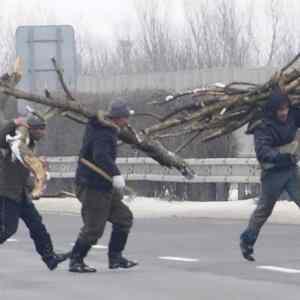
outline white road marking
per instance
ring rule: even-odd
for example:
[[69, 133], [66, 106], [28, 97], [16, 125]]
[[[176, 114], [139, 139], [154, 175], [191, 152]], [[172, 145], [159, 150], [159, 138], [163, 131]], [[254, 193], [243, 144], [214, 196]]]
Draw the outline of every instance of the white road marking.
[[17, 242], [17, 239], [12, 238], [10, 238], [6, 240], [8, 241], [6, 242]]
[[94, 249], [106, 249], [109, 247], [102, 245], [95, 245], [91, 247]]
[[285, 273], [296, 274], [300, 274], [300, 270], [298, 269], [285, 268], [281, 267], [271, 266], [257, 266], [258, 269], [263, 269], [273, 271]]
[[159, 257], [159, 259], [166, 260], [176, 261], [189, 262], [198, 262], [199, 260], [200, 259], [190, 258], [179, 257], [165, 256], [161, 256], [163, 257]]

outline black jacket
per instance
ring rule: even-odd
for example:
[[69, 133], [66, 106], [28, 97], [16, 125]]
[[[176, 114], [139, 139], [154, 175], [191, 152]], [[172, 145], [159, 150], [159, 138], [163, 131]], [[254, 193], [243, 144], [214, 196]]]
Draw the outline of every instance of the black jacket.
[[297, 130], [300, 126], [300, 110], [291, 106], [290, 109], [287, 122], [283, 123], [277, 120], [275, 115], [277, 110], [283, 101], [289, 101], [288, 98], [273, 93], [270, 98], [265, 108], [263, 119], [254, 127], [250, 133], [254, 133], [255, 150], [258, 161], [262, 163], [270, 163], [275, 164], [277, 169], [295, 166], [295, 162], [289, 154], [280, 153], [276, 147], [282, 146], [290, 143], [295, 139]]
[[[88, 123], [84, 134], [82, 146], [80, 151], [79, 158], [84, 158], [99, 167], [109, 175], [112, 177], [121, 174], [115, 162], [117, 154], [117, 138], [118, 134], [116, 129], [102, 125], [95, 119], [91, 119]], [[112, 183], [78, 161], [78, 165], [76, 173], [76, 184], [82, 185], [102, 191], [110, 191], [112, 188]]]

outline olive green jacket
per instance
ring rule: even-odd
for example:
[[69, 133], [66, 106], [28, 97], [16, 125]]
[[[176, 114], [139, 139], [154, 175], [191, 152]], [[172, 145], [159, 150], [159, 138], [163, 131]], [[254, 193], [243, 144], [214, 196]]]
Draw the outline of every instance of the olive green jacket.
[[28, 186], [29, 179], [30, 175], [30, 171], [18, 160], [12, 161], [11, 155], [11, 151], [7, 142], [6, 141], [6, 134], [14, 135], [16, 128], [15, 122], [11, 121], [4, 124], [0, 124], [0, 197], [4, 197], [20, 202], [25, 197]]

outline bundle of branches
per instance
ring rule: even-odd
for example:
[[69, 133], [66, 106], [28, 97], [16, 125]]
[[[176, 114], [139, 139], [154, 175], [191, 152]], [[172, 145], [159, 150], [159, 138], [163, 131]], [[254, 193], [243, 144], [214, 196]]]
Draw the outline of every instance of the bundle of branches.
[[[294, 59], [278, 72], [273, 75], [269, 81], [261, 85], [244, 82], [233, 82], [227, 85], [221, 84], [216, 84], [210, 87], [193, 90], [166, 97], [165, 101], [154, 102], [154, 104], [162, 106], [172, 104], [173, 109], [164, 116], [155, 116], [157, 123], [139, 132], [129, 126], [119, 130], [119, 138], [124, 142], [136, 148], [154, 159], [163, 166], [176, 169], [187, 178], [192, 178], [194, 173], [188, 164], [176, 154], [197, 138], [204, 142], [230, 133], [251, 121], [258, 120], [273, 87], [279, 85], [289, 96], [293, 105], [300, 106], [300, 69], [295, 66], [300, 57], [300, 52]], [[23, 99], [51, 107], [42, 113], [46, 120], [58, 113], [77, 122], [85, 124], [89, 118], [97, 117], [100, 123], [115, 127], [105, 116], [105, 112], [96, 113], [83, 105], [76, 99], [72, 95], [65, 84], [62, 72], [57, 65], [55, 59], [51, 59], [66, 96], [53, 96], [47, 89], [44, 96], [25, 92], [14, 87], [20, 79], [20, 73], [14, 73], [10, 75], [5, 75], [0, 78], [0, 100], [15, 99]], [[160, 143], [160, 139], [173, 136], [177, 137], [183, 135], [190, 135], [188, 139], [173, 152], [169, 151]], [[187, 95], [193, 95], [193, 102], [175, 109], [177, 101]], [[152, 114], [147, 112], [148, 116]]]
[[178, 100], [188, 95], [192, 95], [194, 101], [173, 110], [161, 118], [160, 122], [144, 130], [144, 133], [154, 139], [162, 139], [168, 137], [177, 137], [183, 135], [191, 135], [186, 142], [177, 149], [177, 153], [198, 137], [202, 142], [208, 141], [232, 132], [237, 129], [250, 122], [261, 118], [261, 113], [273, 87], [278, 86], [288, 94], [293, 105], [300, 107], [300, 68], [299, 68], [300, 52], [296, 57], [279, 71], [274, 74], [269, 81], [262, 85], [245, 82], [233, 82], [227, 85], [218, 83], [207, 88], [203, 88], [167, 96], [164, 101], [160, 101], [152, 102], [152, 104], [163, 106], [170, 104], [174, 107]]
[[190, 180], [194, 175], [194, 172], [190, 166], [179, 156], [165, 148], [159, 141], [155, 140], [141, 132], [137, 132], [130, 126], [123, 128], [118, 128], [106, 118], [106, 112], [96, 112], [81, 104], [81, 102], [73, 97], [66, 84], [63, 77], [63, 73], [53, 57], [52, 62], [56, 71], [63, 90], [64, 90], [65, 94], [64, 96], [52, 95], [49, 90], [45, 90], [45, 95], [39, 95], [30, 93], [20, 90], [15, 87], [21, 78], [21, 71], [14, 72], [10, 75], [6, 74], [0, 77], [0, 101], [7, 101], [10, 99], [24, 99], [34, 103], [42, 104], [47, 106], [50, 108], [42, 112], [35, 111], [34, 113], [42, 115], [43, 118], [48, 119], [58, 114], [66, 117], [82, 124], [87, 123], [90, 118], [97, 117], [98, 121], [108, 126], [115, 127], [119, 132], [119, 138], [124, 142], [136, 148], [155, 160], [161, 165], [170, 168], [175, 168], [184, 176]]

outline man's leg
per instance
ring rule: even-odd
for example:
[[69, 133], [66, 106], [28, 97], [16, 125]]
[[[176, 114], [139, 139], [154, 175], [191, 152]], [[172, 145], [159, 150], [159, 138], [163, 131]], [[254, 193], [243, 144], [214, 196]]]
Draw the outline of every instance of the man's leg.
[[56, 254], [54, 251], [52, 242], [51, 237], [42, 221], [42, 217], [41, 216], [32, 202], [26, 199], [22, 200], [21, 212], [20, 217], [24, 222], [29, 230], [30, 234], [35, 246], [36, 251], [38, 252], [47, 266], [50, 270], [54, 270], [57, 266], [57, 265], [65, 260], [69, 257], [69, 254]]
[[20, 211], [20, 205], [16, 202], [10, 199], [8, 199], [4, 197], [0, 197], [0, 244], [2, 244], [17, 231], [19, 221]]
[[105, 228], [105, 225], [109, 215], [111, 204], [111, 193], [106, 193], [84, 187], [77, 187], [77, 196], [82, 205], [81, 212], [83, 223], [83, 225], [73, 248], [72, 251], [69, 270], [70, 272], [85, 273], [89, 273], [96, 272], [95, 268], [90, 267], [84, 263], [84, 259], [87, 255], [92, 246], [92, 245], [96, 244], [98, 239], [102, 236]]
[[275, 204], [283, 190], [288, 179], [288, 173], [285, 171], [274, 171], [267, 174], [262, 178], [261, 185], [261, 195], [257, 206], [250, 218], [248, 226], [245, 231], [241, 234], [240, 239], [240, 246], [243, 256], [248, 260], [252, 261], [255, 259], [252, 257], [253, 251], [253, 247], [256, 241], [260, 231], [262, 227], [272, 212]]
[[122, 268], [130, 268], [137, 265], [138, 263], [134, 261], [131, 261], [122, 256], [122, 252], [126, 245], [129, 233], [133, 223], [133, 217], [132, 213], [128, 207], [122, 202], [122, 195], [114, 190], [112, 197], [112, 205], [109, 220], [112, 224], [112, 231], [109, 246], [108, 256], [109, 260], [109, 268], [113, 269]]

